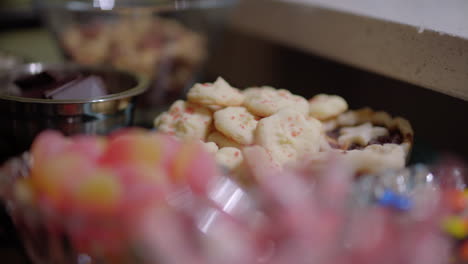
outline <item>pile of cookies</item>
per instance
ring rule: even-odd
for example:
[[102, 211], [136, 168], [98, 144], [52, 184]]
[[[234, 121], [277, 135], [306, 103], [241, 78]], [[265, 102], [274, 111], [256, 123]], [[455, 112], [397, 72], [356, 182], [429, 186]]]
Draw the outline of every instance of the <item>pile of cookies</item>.
[[215, 154], [217, 162], [233, 171], [239, 169], [243, 161], [242, 151], [247, 147], [255, 145], [265, 149], [273, 165], [279, 167], [305, 159], [320, 159], [333, 153], [342, 157], [359, 173], [372, 173], [388, 168], [399, 168], [404, 167], [407, 155], [412, 145], [413, 133], [410, 123], [401, 117], [393, 118], [385, 112], [375, 112], [368, 108], [355, 111], [348, 111], [348, 103], [340, 96], [320, 94], [308, 100], [301, 96], [293, 94], [287, 90], [265, 86], [248, 88], [241, 91], [233, 87], [222, 78], [218, 78], [214, 83], [200, 83], [193, 86], [187, 94], [187, 101], [177, 100], [170, 108], [155, 119], [154, 124], [158, 130], [175, 136], [182, 139], [197, 139], [205, 142], [206, 149]]
[[155, 79], [158, 72], [164, 71], [164, 75], [170, 70], [171, 87], [183, 87], [206, 57], [206, 40], [204, 36], [191, 30], [176, 20], [143, 15], [134, 18], [130, 16], [123, 16], [116, 20], [93, 20], [86, 23], [70, 26], [59, 35], [62, 45], [67, 53], [75, 62], [86, 65], [111, 65], [117, 68], [140, 73]]

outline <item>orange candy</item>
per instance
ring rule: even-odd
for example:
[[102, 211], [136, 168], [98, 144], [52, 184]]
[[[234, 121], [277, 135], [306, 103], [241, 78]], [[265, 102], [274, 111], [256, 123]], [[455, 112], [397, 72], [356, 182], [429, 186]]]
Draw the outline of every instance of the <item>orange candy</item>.
[[[153, 212], [148, 210], [169, 206], [167, 200], [175, 189], [188, 187], [196, 193], [204, 193], [212, 179], [219, 174], [213, 156], [205, 151], [199, 142], [183, 143], [171, 137], [141, 129], [125, 129], [112, 134], [108, 137], [90, 136], [76, 136], [67, 138], [56, 132], [47, 131], [39, 135], [35, 141], [31, 150], [34, 161], [31, 171], [31, 177], [18, 181], [15, 190], [16, 199], [30, 203], [38, 202], [40, 210], [45, 209], [51, 221], [62, 222], [70, 235], [70, 241], [81, 250], [92, 252], [98, 252], [109, 257], [119, 256], [128, 238], [139, 223], [141, 216]], [[117, 262], [123, 261], [118, 257]]]
[[468, 241], [466, 241], [462, 243], [459, 248], [459, 256], [462, 261], [468, 261]]
[[189, 169], [190, 171], [190, 166], [196, 158], [199, 148], [198, 144], [194, 143], [189, 143], [182, 146], [178, 151], [173, 162], [172, 172], [170, 177], [173, 182], [178, 184], [186, 182], [188, 173]]
[[124, 163], [129, 164], [145, 164], [155, 166], [160, 162], [161, 156], [161, 145], [158, 139], [150, 136], [150, 133], [142, 133], [138, 132], [136, 133], [123, 134], [112, 138], [109, 142], [106, 151], [102, 160], [102, 163], [110, 166]]
[[90, 174], [94, 170], [94, 166], [87, 157], [77, 153], [65, 152], [48, 159], [45, 159], [44, 162], [39, 163], [35, 163], [31, 171], [31, 178], [33, 185], [39, 194], [45, 195], [49, 198], [57, 201], [61, 200], [68, 195], [68, 191], [78, 182], [83, 178]]
[[70, 152], [78, 153], [85, 156], [90, 159], [94, 160], [98, 160], [104, 153], [107, 147], [107, 139], [101, 136], [79, 135], [80, 136], [75, 136], [71, 138], [71, 143], [66, 146], [63, 151]]
[[111, 170], [99, 168], [80, 183], [74, 190], [73, 195], [74, 200], [78, 208], [82, 208], [93, 209], [97, 212], [102, 211], [106, 212], [114, 209], [118, 207], [123, 192], [121, 184], [115, 174]]
[[[183, 143], [168, 136], [141, 129], [125, 129], [112, 134], [107, 138], [96, 136], [76, 136], [69, 138], [64, 137], [59, 133], [52, 131], [47, 131], [38, 136], [33, 145], [32, 151], [35, 161], [31, 173], [31, 184], [32, 194], [45, 198], [63, 212], [78, 210], [82, 212], [97, 213], [105, 213], [130, 210], [139, 210], [156, 201], [162, 200], [168, 192], [183, 185], [189, 186], [194, 192], [205, 192], [209, 182], [219, 173], [215, 162], [212, 156], [204, 151], [203, 146], [197, 142], [187, 142]], [[26, 198], [27, 194], [21, 187], [18, 192]]]
[[219, 172], [216, 163], [211, 155], [205, 151], [200, 143], [196, 142], [183, 144], [175, 156], [172, 164], [169, 176], [174, 183], [179, 184], [187, 184], [191, 187], [193, 191], [201, 193], [205, 192], [208, 185], [213, 178], [219, 175]]
[[467, 206], [468, 205], [467, 196], [464, 192], [457, 190], [447, 190], [446, 193], [447, 200], [450, 207], [454, 212], [460, 212], [464, 210]]

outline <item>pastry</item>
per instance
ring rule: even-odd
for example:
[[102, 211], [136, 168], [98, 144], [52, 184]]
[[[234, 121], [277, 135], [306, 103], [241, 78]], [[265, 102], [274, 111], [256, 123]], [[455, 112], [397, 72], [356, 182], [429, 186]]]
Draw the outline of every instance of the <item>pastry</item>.
[[282, 89], [275, 89], [271, 87], [261, 87], [259, 88], [251, 88], [244, 90], [245, 100], [244, 106], [252, 113], [259, 116], [263, 117], [267, 117], [273, 114], [286, 107], [291, 107], [302, 114], [307, 115], [309, 111], [309, 107], [306, 99], [301, 96], [295, 95], [286, 90]]
[[242, 145], [238, 143], [227, 137], [223, 134], [218, 131], [213, 131], [213, 132], [209, 134], [206, 140], [208, 142], [212, 142], [214, 143], [221, 148], [226, 147], [232, 147], [240, 149], [242, 148]]
[[266, 149], [271, 156], [274, 162], [280, 165], [296, 161], [306, 155], [312, 155], [318, 152], [320, 147], [321, 133], [322, 128], [320, 122], [311, 122], [305, 118], [303, 114], [297, 111], [293, 108], [285, 108], [268, 117], [261, 119], [258, 124], [256, 132], [256, 143]]
[[228, 107], [214, 113], [214, 124], [217, 130], [229, 138], [240, 144], [244, 145], [248, 145], [253, 144], [254, 140], [254, 136], [258, 121], [257, 120], [258, 118], [247, 111], [247, 109], [243, 107]]
[[242, 164], [243, 160], [243, 156], [241, 150], [231, 147], [225, 147], [218, 150], [215, 155], [215, 159], [219, 165], [223, 166], [224, 167], [231, 171], [235, 170]]
[[155, 126], [162, 132], [178, 136], [176, 137], [187, 139], [198, 139], [205, 140], [208, 133], [212, 125], [212, 116], [211, 111], [204, 107], [193, 103], [178, 100], [172, 105], [168, 111], [163, 113], [154, 120]]
[[[211, 115], [214, 126], [197, 129], [181, 129], [184, 133], [178, 132], [177, 127], [200, 127], [196, 120], [189, 124], [190, 119], [180, 118], [177, 109], [183, 108], [184, 102], [178, 101], [172, 105], [169, 111], [156, 118], [155, 127], [164, 132], [181, 137], [195, 137], [214, 144], [210, 148], [214, 154], [215, 146], [221, 149], [215, 153], [224, 153], [217, 160], [228, 169], [240, 166], [226, 165], [226, 152], [232, 148], [242, 151], [247, 147], [260, 145], [268, 154], [273, 167], [280, 167], [306, 159], [324, 159], [331, 153], [342, 157], [349, 166], [356, 174], [375, 173], [385, 169], [398, 169], [404, 167], [413, 142], [413, 131], [408, 121], [400, 117], [392, 118], [387, 112], [376, 112], [368, 108], [346, 111], [349, 104], [341, 97], [336, 95], [318, 94], [309, 100], [285, 90], [267, 86], [247, 88], [241, 92], [219, 77], [214, 83], [197, 84], [188, 91], [188, 104], [192, 104], [204, 109], [204, 116]], [[170, 119], [170, 115], [178, 117], [174, 120]], [[209, 135], [204, 139], [205, 131]]]
[[407, 120], [400, 117], [392, 118], [387, 112], [376, 112], [367, 107], [362, 109], [349, 111], [340, 115], [336, 118], [326, 122], [326, 137], [328, 144], [325, 148], [328, 151], [338, 153], [355, 170], [357, 174], [374, 173], [387, 169], [402, 169], [405, 165], [411, 148], [413, 144], [413, 131], [411, 125]]
[[244, 100], [244, 95], [237, 89], [233, 87], [223, 79], [220, 77], [213, 83], [196, 84], [192, 89], [190, 89], [187, 95], [188, 101], [199, 104], [208, 105], [231, 106], [238, 106], [242, 104]]
[[348, 110], [348, 105], [346, 101], [341, 97], [336, 95], [319, 94], [309, 99], [309, 115], [320, 120], [326, 120], [337, 116]]

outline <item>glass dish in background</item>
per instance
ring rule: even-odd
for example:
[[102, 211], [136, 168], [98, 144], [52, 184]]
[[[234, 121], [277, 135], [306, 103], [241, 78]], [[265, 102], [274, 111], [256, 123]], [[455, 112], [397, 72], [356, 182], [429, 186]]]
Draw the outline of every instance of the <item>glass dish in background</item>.
[[[17, 67], [0, 76], [0, 121], [2, 125], [0, 132], [0, 164], [7, 158], [23, 152], [28, 149], [35, 136], [45, 129], [56, 129], [67, 135], [82, 134], [106, 134], [116, 129], [129, 126], [133, 124], [135, 97], [147, 89], [148, 81], [146, 77], [123, 71], [119, 71], [103, 67], [79, 66], [72, 64], [63, 64], [53, 65], [38, 63], [29, 63]], [[109, 94], [99, 98], [62, 100], [27, 97], [17, 93], [18, 86], [15, 85], [15, 81], [22, 78], [38, 76], [49, 71], [64, 76], [77, 74], [96, 75], [102, 77], [103, 82]], [[31, 85], [31, 90], [42, 87], [40, 83]]]
[[148, 75], [152, 80], [151, 88], [142, 96], [137, 109], [136, 124], [152, 127], [153, 120], [157, 113], [184, 94], [185, 88], [192, 85], [201, 71], [204, 62], [221, 29], [230, 9], [237, 0], [202, 0], [184, 1], [170, 0], [166, 1], [150, 0], [133, 1], [107, 0], [83, 0], [79, 1], [47, 0], [42, 5], [47, 23], [66, 58], [80, 64], [91, 65], [104, 65]]

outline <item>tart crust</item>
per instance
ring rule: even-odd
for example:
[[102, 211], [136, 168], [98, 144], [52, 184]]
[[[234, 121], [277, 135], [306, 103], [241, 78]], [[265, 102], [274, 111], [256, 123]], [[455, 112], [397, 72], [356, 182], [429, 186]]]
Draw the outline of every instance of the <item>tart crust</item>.
[[[411, 125], [408, 120], [401, 117], [392, 118], [391, 114], [381, 111], [374, 111], [368, 107], [356, 110], [351, 110], [344, 113], [332, 120], [325, 122], [324, 126], [324, 133], [329, 145], [328, 151], [338, 153], [358, 174], [369, 173], [376, 173], [382, 170], [389, 169], [398, 169], [404, 167], [414, 142], [414, 133]], [[349, 146], [340, 146], [336, 139], [327, 136], [327, 133], [339, 130], [343, 128], [357, 127], [367, 123], [369, 123], [376, 127], [384, 127], [394, 135], [401, 135], [397, 143], [376, 140], [372, 140], [369, 144], [354, 149]]]
[[[397, 144], [401, 146], [407, 156], [413, 146], [414, 138], [414, 133], [411, 125], [408, 120], [401, 117], [392, 118], [392, 116], [386, 112], [380, 111], [374, 111], [370, 108], [363, 108], [361, 109], [348, 111], [338, 116], [335, 119], [324, 122], [325, 133], [338, 129], [348, 127], [355, 127], [366, 123], [370, 123], [374, 126], [383, 127], [389, 130], [398, 132], [402, 138], [401, 143]], [[381, 144], [372, 143], [362, 147], [367, 147], [371, 145], [379, 145], [383, 146], [385, 142]], [[333, 146], [334, 142], [333, 138], [327, 137], [328, 140]], [[344, 146], [340, 146], [340, 149], [349, 150], [348, 148], [341, 148]]]

